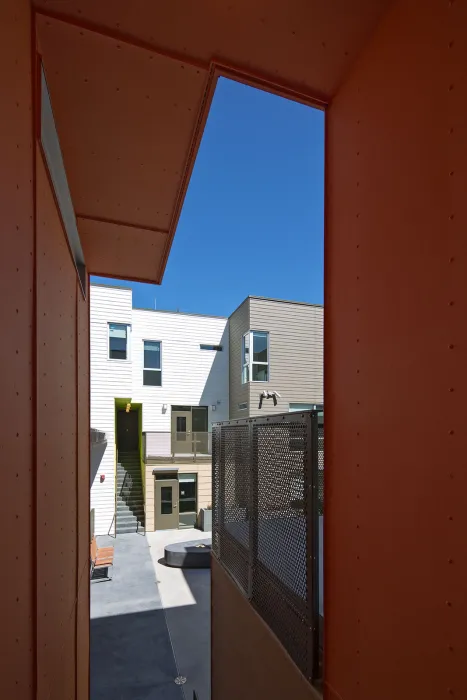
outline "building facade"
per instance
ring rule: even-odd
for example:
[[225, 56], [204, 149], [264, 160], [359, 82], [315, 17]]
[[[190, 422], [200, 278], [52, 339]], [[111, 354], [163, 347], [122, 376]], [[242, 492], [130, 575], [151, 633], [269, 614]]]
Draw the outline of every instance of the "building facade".
[[94, 442], [91, 451], [91, 504], [95, 534], [194, 526], [201, 510], [211, 504], [211, 423], [227, 419], [307, 409], [323, 404], [323, 307], [314, 305], [249, 296], [228, 319], [222, 318], [133, 308], [131, 288], [91, 284], [90, 299], [91, 349], [91, 428], [106, 439]]
[[[323, 307], [319, 305], [249, 296], [229, 317], [230, 341], [229, 356], [230, 418], [237, 418], [291, 411], [313, 409], [323, 404]], [[261, 396], [265, 391], [269, 396]]]
[[200, 509], [211, 504], [210, 434], [212, 421], [228, 419], [228, 323], [226, 318], [210, 317], [132, 308], [132, 292], [130, 288], [91, 285], [90, 298], [91, 342], [91, 427], [106, 434], [106, 446], [98, 445], [91, 450], [91, 507], [94, 511], [94, 526], [96, 534], [131, 531], [143, 526], [148, 529], [193, 525]]

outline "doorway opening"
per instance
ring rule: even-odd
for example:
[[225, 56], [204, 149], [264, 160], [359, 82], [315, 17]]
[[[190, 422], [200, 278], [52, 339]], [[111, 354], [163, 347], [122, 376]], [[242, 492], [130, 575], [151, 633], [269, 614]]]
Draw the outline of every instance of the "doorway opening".
[[154, 498], [155, 502], [155, 530], [175, 529], [194, 528], [197, 518], [197, 511], [198, 497], [197, 493], [198, 483], [198, 473], [182, 473], [175, 469], [160, 472], [155, 474]]
[[173, 405], [171, 411], [171, 427], [172, 453], [174, 458], [186, 456], [194, 456], [201, 455], [209, 456], [209, 437], [208, 414], [208, 406]]

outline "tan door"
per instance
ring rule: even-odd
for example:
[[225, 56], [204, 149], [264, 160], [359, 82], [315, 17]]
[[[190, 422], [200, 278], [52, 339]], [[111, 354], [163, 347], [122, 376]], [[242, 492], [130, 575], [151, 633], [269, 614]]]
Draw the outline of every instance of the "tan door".
[[172, 410], [172, 451], [174, 455], [193, 454], [193, 446], [192, 442], [193, 438], [192, 433], [192, 415], [191, 411], [182, 411]]
[[155, 481], [155, 526], [156, 530], [169, 529], [178, 529], [179, 525], [178, 488], [178, 479], [161, 479]]

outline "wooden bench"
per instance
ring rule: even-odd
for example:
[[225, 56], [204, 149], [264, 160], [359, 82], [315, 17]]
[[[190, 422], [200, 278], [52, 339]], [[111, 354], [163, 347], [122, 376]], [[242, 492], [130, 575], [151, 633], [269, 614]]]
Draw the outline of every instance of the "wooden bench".
[[[96, 539], [94, 536], [91, 542], [90, 549], [91, 569], [90, 574], [92, 579], [94, 571], [106, 568], [108, 570], [110, 566], [113, 566], [114, 550], [113, 546], [98, 548]], [[111, 580], [111, 576], [107, 576], [107, 580]]]

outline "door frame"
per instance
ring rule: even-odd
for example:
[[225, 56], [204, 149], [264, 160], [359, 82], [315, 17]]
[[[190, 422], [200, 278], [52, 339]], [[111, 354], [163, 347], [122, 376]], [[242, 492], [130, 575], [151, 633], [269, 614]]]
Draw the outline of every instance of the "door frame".
[[[179, 529], [179, 487], [178, 472], [174, 476], [166, 479], [154, 479], [154, 527], [156, 531], [161, 530], [168, 530]], [[172, 487], [172, 512], [169, 514], [161, 514], [161, 489], [165, 487]], [[167, 520], [160, 522], [164, 518], [172, 518], [172, 521]]]

